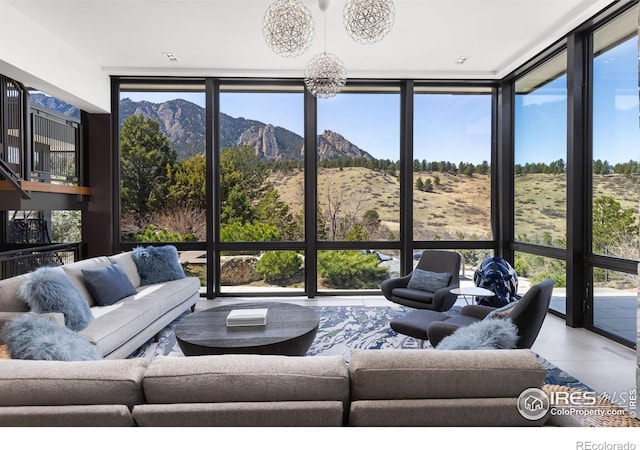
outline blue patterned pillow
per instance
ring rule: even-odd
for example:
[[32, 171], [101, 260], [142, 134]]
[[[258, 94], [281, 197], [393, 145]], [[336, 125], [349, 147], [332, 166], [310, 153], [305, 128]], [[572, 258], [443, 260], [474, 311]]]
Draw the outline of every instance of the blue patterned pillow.
[[136, 294], [136, 290], [124, 271], [119, 264], [115, 263], [111, 265], [94, 269], [82, 269], [82, 273], [84, 277], [86, 285], [97, 303], [102, 306], [112, 305], [123, 298]]
[[93, 318], [88, 303], [69, 277], [59, 268], [44, 267], [32, 272], [19, 288], [19, 294], [29, 305], [32, 312], [39, 313], [58, 312], [64, 314], [66, 326], [72, 330], [77, 331], [84, 329]]
[[90, 343], [85, 337], [61, 325], [57, 324], [46, 318], [26, 316], [22, 316], [8, 322], [2, 329], [0, 335], [7, 346], [12, 359], [37, 360], [83, 361], [103, 359], [101, 355], [95, 346]]
[[440, 289], [447, 287], [451, 278], [451, 273], [447, 272], [443, 273], [439, 273], [418, 269], [414, 269], [410, 280], [407, 286], [408, 288], [430, 292], [435, 292]]
[[141, 285], [147, 285], [185, 278], [185, 274], [179, 261], [179, 257], [176, 247], [171, 245], [157, 247], [151, 246], [145, 248], [141, 247], [136, 247], [132, 252], [132, 256], [137, 267], [141, 280]]

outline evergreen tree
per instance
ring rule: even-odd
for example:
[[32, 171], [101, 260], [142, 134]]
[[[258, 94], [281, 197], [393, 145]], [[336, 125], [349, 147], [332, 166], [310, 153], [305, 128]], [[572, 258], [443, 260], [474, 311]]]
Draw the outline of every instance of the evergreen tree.
[[206, 209], [206, 159], [205, 155], [196, 155], [188, 159], [180, 161], [176, 166], [172, 178], [172, 183], [169, 189], [169, 199], [174, 205], [188, 203], [200, 209]]
[[121, 179], [121, 205], [123, 213], [132, 213], [140, 219], [160, 206], [166, 197], [168, 190], [168, 183], [172, 168], [176, 161], [177, 155], [171, 148], [169, 139], [161, 133], [159, 124], [156, 120], [138, 115], [132, 115], [123, 121], [120, 135]]

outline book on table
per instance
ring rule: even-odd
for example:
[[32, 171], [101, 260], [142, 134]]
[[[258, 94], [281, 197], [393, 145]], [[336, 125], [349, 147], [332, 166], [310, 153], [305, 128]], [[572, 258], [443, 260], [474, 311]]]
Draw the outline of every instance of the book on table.
[[227, 321], [226, 322], [228, 327], [241, 326], [261, 326], [266, 325], [267, 308], [254, 308], [252, 309], [235, 309], [230, 311], [227, 317]]

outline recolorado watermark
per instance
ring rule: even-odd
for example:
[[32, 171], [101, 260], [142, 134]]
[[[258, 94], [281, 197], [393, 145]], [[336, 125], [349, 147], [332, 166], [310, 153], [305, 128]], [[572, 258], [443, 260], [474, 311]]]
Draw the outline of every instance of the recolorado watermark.
[[[605, 393], [598, 394], [592, 391], [557, 391], [548, 393], [538, 388], [528, 388], [518, 396], [517, 406], [519, 413], [528, 420], [539, 420], [548, 414], [556, 416], [587, 416], [604, 417], [621, 416], [627, 414], [634, 419], [637, 414], [637, 393], [635, 389], [623, 392]], [[585, 450], [613, 450], [618, 447], [605, 448], [589, 447], [580, 447]]]
[[587, 441], [576, 441], [576, 450], [636, 450], [636, 444], [632, 442], [609, 442], [605, 441], [601, 442]]

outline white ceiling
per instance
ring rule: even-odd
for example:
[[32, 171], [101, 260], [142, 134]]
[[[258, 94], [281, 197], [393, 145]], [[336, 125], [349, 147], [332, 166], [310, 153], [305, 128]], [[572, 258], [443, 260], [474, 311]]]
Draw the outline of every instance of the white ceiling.
[[[316, 35], [313, 44], [304, 54], [294, 58], [283, 58], [271, 51], [262, 37], [262, 19], [272, 0], [0, 0], [0, 73], [91, 112], [101, 113], [110, 111], [110, 76], [176, 76], [285, 77], [302, 78], [306, 62], [315, 54], [324, 51], [324, 17], [316, 0], [301, 0], [311, 11], [315, 20]], [[582, 23], [616, 1], [612, 0], [395, 0], [396, 19], [393, 29], [382, 41], [372, 45], [364, 45], [354, 42], [345, 31], [341, 14], [346, 0], [331, 0], [326, 17], [326, 51], [334, 53], [345, 63], [348, 78], [423, 79], [500, 79]], [[172, 52], [179, 61], [171, 62], [162, 55], [166, 52]], [[464, 64], [455, 63], [461, 55], [467, 58]]]
[[[8, 0], [7, 2], [95, 63], [108, 75], [208, 75], [301, 77], [306, 61], [314, 54], [323, 51], [323, 17], [316, 0], [302, 0], [312, 11], [316, 24], [316, 37], [312, 46], [306, 53], [295, 58], [283, 58], [272, 52], [264, 42], [261, 29], [262, 17], [272, 0]], [[395, 0], [396, 20], [392, 30], [383, 41], [372, 45], [356, 44], [343, 29], [342, 14], [345, 0], [332, 0], [327, 15], [327, 51], [334, 53], [342, 59], [351, 78], [369, 77], [382, 78], [500, 78], [612, 2], [608, 0]], [[168, 62], [162, 52], [173, 52], [179, 62]], [[455, 64], [460, 55], [469, 58], [465, 64]]]

